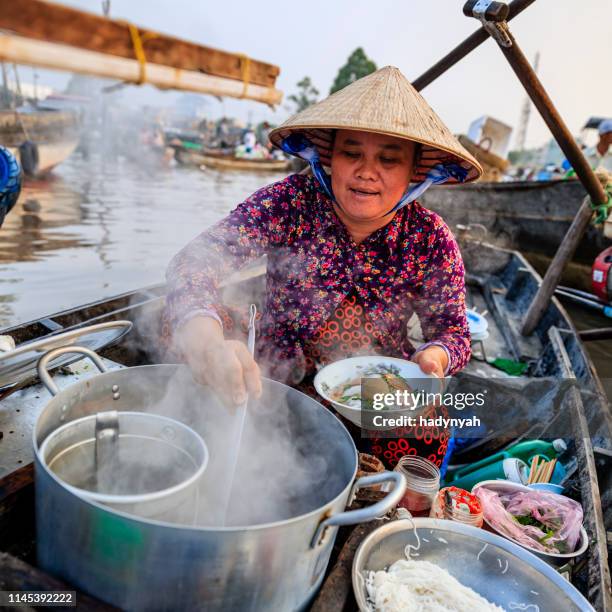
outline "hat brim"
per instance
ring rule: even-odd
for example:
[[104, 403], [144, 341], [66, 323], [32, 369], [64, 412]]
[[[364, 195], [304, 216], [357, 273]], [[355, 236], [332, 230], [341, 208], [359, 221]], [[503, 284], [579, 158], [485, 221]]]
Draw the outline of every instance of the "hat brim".
[[[465, 156], [458, 154], [456, 150], [447, 149], [424, 140], [402, 136], [396, 133], [382, 130], [359, 128], [349, 128], [344, 125], [327, 125], [323, 126], [301, 125], [292, 125], [288, 127], [281, 126], [272, 130], [269, 136], [271, 142], [277, 147], [281, 148], [282, 141], [292, 133], [301, 133], [316, 147], [323, 165], [331, 168], [331, 162], [334, 138], [334, 131], [341, 129], [352, 129], [359, 131], [388, 135], [399, 139], [420, 144], [418, 160], [416, 159], [412, 180], [418, 182], [425, 179], [428, 171], [436, 165], [441, 164], [456, 163], [469, 172], [463, 182], [470, 182], [478, 179], [483, 173], [482, 167], [467, 151]], [[460, 183], [456, 179], [450, 178], [446, 184]]]

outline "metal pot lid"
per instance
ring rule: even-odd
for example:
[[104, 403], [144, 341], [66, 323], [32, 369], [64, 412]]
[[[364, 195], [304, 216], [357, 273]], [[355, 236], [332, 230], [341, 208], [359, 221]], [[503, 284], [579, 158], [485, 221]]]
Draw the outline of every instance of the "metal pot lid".
[[[51, 349], [64, 346], [72, 345], [85, 347], [95, 351], [99, 350], [118, 340], [132, 328], [132, 322], [121, 320], [108, 322], [77, 328], [60, 333], [48, 335], [43, 338], [21, 344], [12, 350], [0, 353], [0, 390], [37, 377], [37, 362], [44, 353]], [[54, 362], [53, 367], [65, 366], [82, 358], [82, 355], [68, 354], [60, 357]]]
[[205, 469], [208, 461], [208, 451], [202, 438], [192, 429], [180, 422], [170, 418], [148, 413], [105, 411], [69, 422], [51, 433], [41, 445], [40, 454], [43, 462], [51, 472], [74, 492], [90, 499], [104, 503], [133, 503], [152, 500], [182, 489], [199, 478]]

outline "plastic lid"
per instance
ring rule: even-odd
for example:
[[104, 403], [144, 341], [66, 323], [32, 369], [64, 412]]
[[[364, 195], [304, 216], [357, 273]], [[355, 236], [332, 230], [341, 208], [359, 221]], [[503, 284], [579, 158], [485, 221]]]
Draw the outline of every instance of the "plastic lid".
[[527, 464], [521, 460], [516, 458], [507, 458], [503, 460], [503, 468], [506, 478], [511, 481], [517, 483], [525, 484], [527, 480]]
[[473, 310], [467, 309], [466, 312], [469, 328], [472, 337], [480, 336], [484, 334], [487, 334], [483, 339], [484, 339], [488, 336], [487, 329], [488, 331], [488, 322], [485, 317], [478, 313]]

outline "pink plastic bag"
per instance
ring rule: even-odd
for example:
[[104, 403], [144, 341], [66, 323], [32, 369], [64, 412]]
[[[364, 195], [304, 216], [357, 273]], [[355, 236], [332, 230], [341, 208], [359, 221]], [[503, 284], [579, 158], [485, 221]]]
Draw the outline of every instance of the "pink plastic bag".
[[580, 530], [583, 519], [583, 510], [580, 504], [573, 500], [564, 496], [538, 490], [505, 492], [498, 492], [480, 486], [474, 492], [482, 502], [484, 518], [497, 531], [521, 544], [542, 552], [555, 553], [570, 553], [574, 551], [580, 536]]

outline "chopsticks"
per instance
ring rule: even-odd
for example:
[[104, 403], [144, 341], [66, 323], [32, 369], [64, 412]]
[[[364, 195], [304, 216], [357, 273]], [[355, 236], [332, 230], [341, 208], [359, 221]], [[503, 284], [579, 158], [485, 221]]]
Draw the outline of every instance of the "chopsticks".
[[551, 479], [557, 462], [556, 458], [550, 461], [542, 460], [540, 463], [540, 456], [535, 456], [532, 460], [529, 473], [528, 484], [541, 483], [549, 483]]

